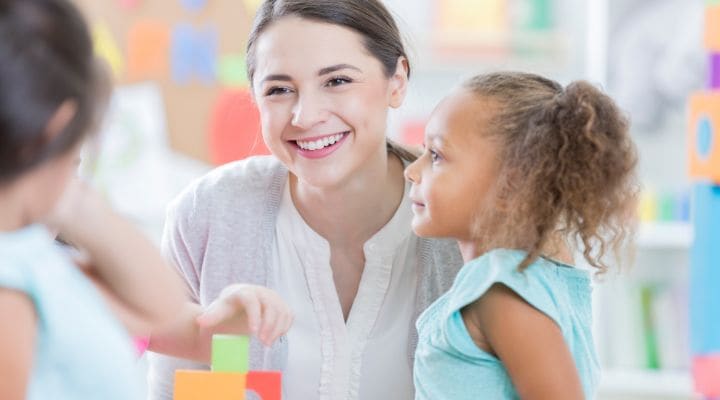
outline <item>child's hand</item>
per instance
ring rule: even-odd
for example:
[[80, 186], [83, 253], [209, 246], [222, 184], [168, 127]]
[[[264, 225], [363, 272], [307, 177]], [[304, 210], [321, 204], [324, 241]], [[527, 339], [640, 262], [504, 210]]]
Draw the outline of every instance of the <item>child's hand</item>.
[[260, 286], [243, 284], [234, 284], [223, 289], [219, 296], [197, 319], [199, 325], [206, 328], [217, 327], [217, 331], [229, 329], [233, 333], [248, 333], [256, 335], [267, 347], [288, 331], [294, 319], [291, 310], [281, 297], [274, 291]]
[[79, 178], [73, 178], [69, 183], [63, 195], [53, 211], [45, 221], [50, 229], [59, 233], [61, 238], [82, 247], [82, 241], [96, 233], [98, 229], [102, 229], [102, 223], [112, 212], [109, 206], [99, 193]]

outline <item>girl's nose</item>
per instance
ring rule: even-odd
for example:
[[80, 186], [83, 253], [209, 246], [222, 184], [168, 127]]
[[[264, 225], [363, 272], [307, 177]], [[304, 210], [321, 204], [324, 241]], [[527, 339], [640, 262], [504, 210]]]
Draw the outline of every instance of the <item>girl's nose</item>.
[[410, 182], [415, 184], [419, 183], [419, 179], [418, 166], [420, 160], [419, 158], [413, 162], [409, 165], [407, 167], [404, 172], [404, 176], [406, 180]]

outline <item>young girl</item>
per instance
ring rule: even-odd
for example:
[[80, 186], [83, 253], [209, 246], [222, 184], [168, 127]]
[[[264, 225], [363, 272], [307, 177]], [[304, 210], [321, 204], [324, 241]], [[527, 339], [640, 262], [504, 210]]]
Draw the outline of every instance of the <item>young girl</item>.
[[[96, 193], [71, 178], [76, 167], [80, 144], [96, 122], [105, 99], [101, 94], [102, 75], [93, 58], [91, 41], [86, 26], [75, 8], [66, 0], [0, 0], [0, 184], [0, 396], [3, 400], [30, 399], [142, 399], [140, 382], [135, 374], [136, 363], [132, 344], [123, 326], [115, 320], [101, 293], [86, 275], [90, 275], [137, 329], [144, 332], [168, 326], [185, 297], [179, 278], [163, 263], [158, 251], [129, 224], [111, 211]], [[92, 268], [82, 271], [58, 248], [45, 224], [60, 232], [61, 236], [87, 254]]]
[[637, 191], [635, 176], [636, 154], [625, 119], [611, 99], [586, 82], [574, 82], [566, 88], [551, 80], [525, 73], [496, 73], [473, 78], [438, 105], [427, 124], [424, 155], [406, 169], [406, 178], [412, 182], [413, 228], [419, 236], [450, 237], [459, 241], [465, 263], [450, 291], [438, 299], [418, 320], [419, 340], [414, 371], [418, 399], [580, 399], [593, 397], [598, 383], [598, 366], [591, 333], [590, 274], [573, 266], [568, 251], [573, 243], [580, 244], [584, 260], [601, 272], [608, 268], [602, 257], [612, 248], [618, 251], [630, 230]]

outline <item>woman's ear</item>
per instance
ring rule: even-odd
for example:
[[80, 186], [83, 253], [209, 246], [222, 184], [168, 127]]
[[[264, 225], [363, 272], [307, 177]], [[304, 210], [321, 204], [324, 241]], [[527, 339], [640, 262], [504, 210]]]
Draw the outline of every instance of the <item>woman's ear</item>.
[[77, 110], [77, 103], [73, 100], [68, 99], [63, 101], [51, 117], [46, 125], [44, 134], [47, 142], [50, 142], [59, 136], [61, 132], [65, 129], [70, 122], [75, 117]]
[[401, 106], [404, 100], [406, 94], [408, 82], [409, 63], [406, 57], [400, 56], [398, 59], [395, 72], [390, 78], [390, 107], [397, 108]]

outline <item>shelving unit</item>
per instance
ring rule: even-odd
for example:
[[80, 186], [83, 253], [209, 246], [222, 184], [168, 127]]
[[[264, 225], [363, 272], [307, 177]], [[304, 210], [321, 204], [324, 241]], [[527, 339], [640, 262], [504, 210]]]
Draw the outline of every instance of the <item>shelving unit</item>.
[[687, 222], [670, 221], [666, 222], [647, 222], [640, 225], [638, 232], [636, 245], [641, 249], [651, 250], [652, 249], [665, 249], [688, 250], [692, 244], [693, 234], [692, 225]]
[[[654, 221], [640, 223], [635, 240], [636, 250], [636, 263], [615, 278], [627, 289], [633, 285], [647, 284], [653, 282], [669, 282], [676, 281], [683, 282], [689, 272], [687, 262], [693, 238], [692, 224], [685, 221]], [[689, 369], [660, 369], [656, 370], [628, 367], [618, 367], [611, 365], [604, 365], [598, 396], [598, 400], [685, 400], [698, 398], [694, 395], [692, 378]], [[602, 308], [613, 305], [603, 304], [608, 294], [615, 295], [618, 287], [610, 283], [596, 286], [599, 293], [596, 300], [596, 324], [610, 324], [610, 330], [623, 329], [612, 324], [619, 322], [604, 320], [600, 313]], [[609, 338], [598, 336], [608, 334], [608, 326], [600, 326], [596, 333], [598, 343]], [[636, 326], [631, 331], [640, 327]]]
[[698, 398], [693, 394], [691, 374], [686, 371], [664, 370], [655, 371], [649, 370], [610, 369], [604, 372], [599, 391], [599, 397], [603, 399], [631, 399], [636, 400], [651, 399], [655, 400], [664, 399], [670, 400], [691, 399]]

